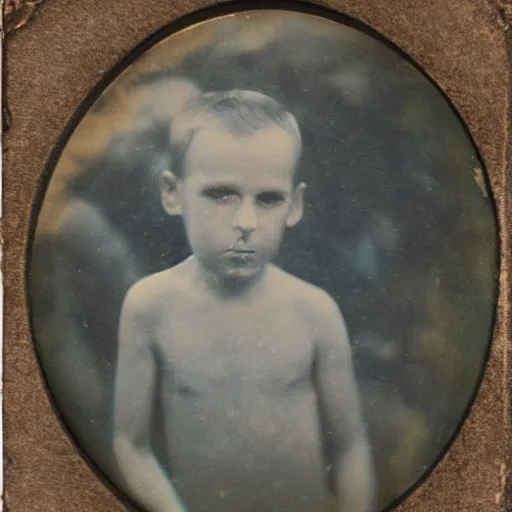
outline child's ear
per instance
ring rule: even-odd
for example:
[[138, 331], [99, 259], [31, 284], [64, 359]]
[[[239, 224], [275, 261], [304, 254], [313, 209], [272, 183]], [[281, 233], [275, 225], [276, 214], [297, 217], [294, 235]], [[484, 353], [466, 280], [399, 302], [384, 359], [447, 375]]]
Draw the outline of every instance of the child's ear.
[[302, 218], [304, 210], [304, 206], [303, 199], [306, 186], [304, 182], [301, 182], [295, 189], [292, 200], [291, 208], [286, 219], [286, 227], [294, 227]]
[[181, 214], [181, 206], [179, 196], [179, 178], [174, 173], [169, 170], [165, 170], [160, 176], [160, 192], [162, 205], [167, 214], [172, 215], [177, 215]]

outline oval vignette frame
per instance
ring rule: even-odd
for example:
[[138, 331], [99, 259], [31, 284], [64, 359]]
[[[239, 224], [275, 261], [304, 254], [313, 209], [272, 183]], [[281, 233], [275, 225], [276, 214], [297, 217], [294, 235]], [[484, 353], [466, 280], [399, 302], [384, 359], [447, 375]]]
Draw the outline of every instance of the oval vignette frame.
[[[26, 263], [27, 300], [30, 313], [30, 329], [34, 343], [37, 347], [33, 324], [30, 290], [28, 285], [31, 281], [30, 272], [34, 238], [37, 223], [45, 195], [58, 161], [74, 131], [107, 87], [117, 79], [127, 68], [147, 51], [164, 39], [184, 29], [213, 18], [246, 11], [273, 10], [284, 10], [319, 16], [353, 28], [382, 43], [411, 65], [427, 79], [431, 86], [442, 96], [468, 137], [479, 160], [484, 161], [467, 126], [449, 98], [430, 77], [427, 72], [403, 51], [389, 40], [364, 23], [330, 8], [299, 1], [277, 1], [268, 6], [242, 0], [212, 6], [186, 15], [170, 23], [148, 37], [105, 74], [80, 105], [62, 133], [52, 152], [40, 181], [38, 195], [32, 209], [30, 232]], [[444, 457], [457, 437], [471, 410], [481, 385], [492, 346], [492, 340], [488, 340], [487, 346], [482, 367], [472, 395], [469, 400], [464, 413], [449, 440], [434, 461], [416, 482], [380, 512], [391, 511], [406, 500], [430, 475]], [[132, 503], [112, 482], [109, 478], [82, 449], [68, 425], [54, 399], [53, 392], [47, 382], [46, 373], [37, 348], [35, 352], [45, 384], [46, 391], [52, 402], [52, 406], [68, 435], [79, 452], [106, 486], [122, 501]], [[493, 210], [493, 217], [496, 228], [496, 269], [500, 271], [501, 239], [493, 189], [484, 168], [483, 176]], [[495, 326], [499, 288], [499, 274], [495, 283], [492, 325]]]

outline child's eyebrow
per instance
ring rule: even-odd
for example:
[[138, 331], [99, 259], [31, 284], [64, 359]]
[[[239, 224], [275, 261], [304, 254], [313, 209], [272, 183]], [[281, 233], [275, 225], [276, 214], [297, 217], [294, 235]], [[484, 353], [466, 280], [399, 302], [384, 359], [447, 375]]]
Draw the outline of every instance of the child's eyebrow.
[[263, 194], [275, 195], [284, 196], [288, 195], [288, 190], [278, 187], [268, 187], [270, 188], [265, 188], [258, 191], [257, 194], [259, 196]]
[[271, 186], [265, 187], [261, 189], [261, 192], [270, 192], [285, 193], [289, 190], [286, 187], [277, 185], [275, 186]]
[[[214, 183], [204, 183], [200, 188], [202, 194], [209, 191], [216, 191], [221, 190], [225, 192], [240, 193], [240, 187], [231, 183], [218, 182]], [[268, 195], [285, 197], [288, 195], [289, 191], [283, 187], [275, 186], [277, 187], [273, 187], [263, 188], [255, 192], [255, 196]]]
[[240, 194], [239, 189], [229, 184], [216, 183], [214, 184], [206, 184], [199, 189], [199, 194], [204, 197], [208, 197], [216, 199], [220, 199], [220, 197], [228, 196], [239, 196]]
[[207, 183], [201, 186], [201, 190], [205, 191], [210, 190], [217, 190], [219, 189], [233, 191], [238, 191], [238, 188], [234, 185], [233, 184], [218, 182], [220, 183]]

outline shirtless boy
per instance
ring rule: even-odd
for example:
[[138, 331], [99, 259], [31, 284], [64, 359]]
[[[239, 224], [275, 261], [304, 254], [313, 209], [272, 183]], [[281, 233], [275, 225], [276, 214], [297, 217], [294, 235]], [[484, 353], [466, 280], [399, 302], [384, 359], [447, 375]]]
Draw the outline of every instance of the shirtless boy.
[[[124, 480], [134, 499], [149, 512], [368, 512], [373, 510], [374, 485], [368, 443], [364, 433], [346, 329], [336, 303], [325, 292], [289, 274], [272, 264], [286, 229], [298, 224], [303, 212], [304, 183], [298, 183], [295, 173], [301, 150], [301, 136], [295, 118], [273, 99], [252, 91], [233, 91], [205, 94], [195, 99], [177, 116], [170, 129], [174, 168], [161, 174], [162, 205], [169, 215], [182, 215], [192, 255], [188, 260], [139, 282], [127, 293], [120, 322], [120, 343], [116, 385], [115, 422], [115, 452]], [[165, 416], [165, 433], [171, 464], [170, 479], [156, 457], [151, 441], [156, 386], [163, 391], [157, 398]]]

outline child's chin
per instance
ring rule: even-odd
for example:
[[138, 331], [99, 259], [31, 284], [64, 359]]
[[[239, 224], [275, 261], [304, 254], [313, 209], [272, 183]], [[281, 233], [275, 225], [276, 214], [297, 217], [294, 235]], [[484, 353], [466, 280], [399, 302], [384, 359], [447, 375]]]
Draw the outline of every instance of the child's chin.
[[225, 276], [226, 280], [243, 281], [250, 280], [256, 277], [260, 274], [262, 270], [260, 267], [252, 266], [239, 266], [241, 267], [230, 268], [225, 272]]

